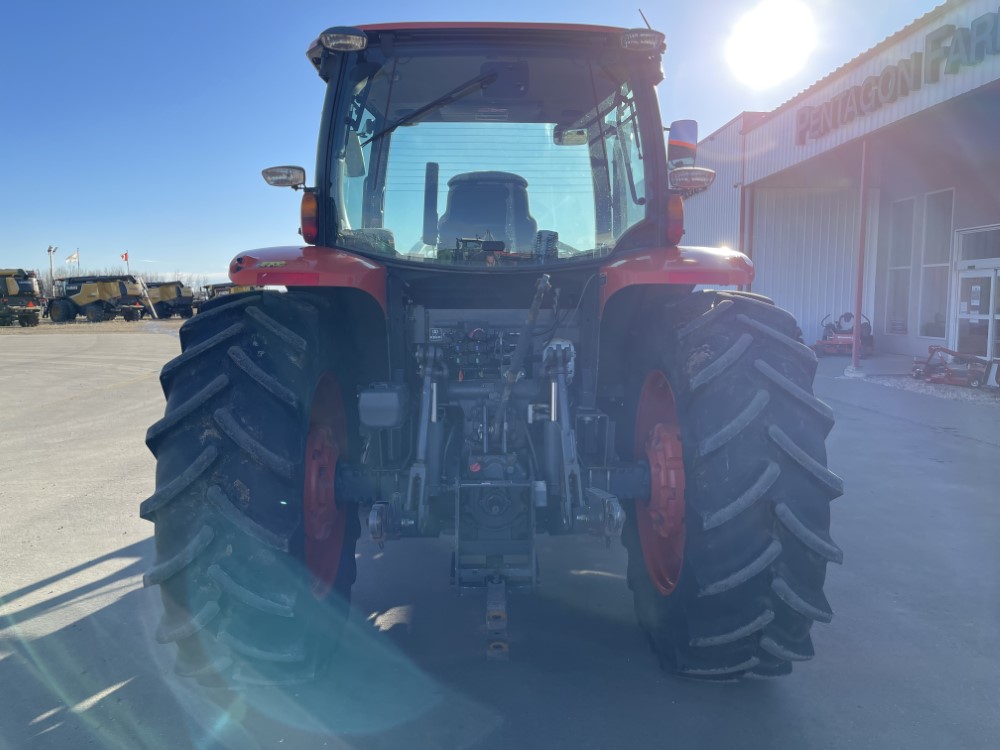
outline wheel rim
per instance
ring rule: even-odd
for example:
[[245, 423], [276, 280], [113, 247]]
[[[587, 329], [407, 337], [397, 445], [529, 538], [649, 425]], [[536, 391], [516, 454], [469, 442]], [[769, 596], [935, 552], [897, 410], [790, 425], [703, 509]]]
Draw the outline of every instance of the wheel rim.
[[320, 379], [313, 398], [306, 444], [303, 510], [304, 516], [304, 551], [306, 564], [311, 576], [311, 590], [316, 599], [324, 599], [329, 595], [336, 580], [344, 541], [347, 517], [346, 509], [337, 505], [335, 494], [335, 472], [340, 453], [346, 448], [346, 430], [340, 390], [336, 379], [327, 372]]
[[635, 507], [638, 533], [646, 567], [652, 582], [661, 594], [670, 595], [678, 584], [683, 563], [685, 531], [684, 518], [685, 475], [678, 417], [673, 392], [663, 371], [655, 370], [648, 373], [641, 389], [636, 411], [635, 458], [647, 458], [650, 467], [651, 493], [648, 503], [637, 501]]

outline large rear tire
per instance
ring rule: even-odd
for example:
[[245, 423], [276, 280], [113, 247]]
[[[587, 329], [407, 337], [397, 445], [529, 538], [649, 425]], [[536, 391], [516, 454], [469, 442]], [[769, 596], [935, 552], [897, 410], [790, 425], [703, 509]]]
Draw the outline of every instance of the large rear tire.
[[622, 540], [628, 551], [628, 584], [633, 591], [637, 618], [666, 671], [709, 680], [776, 676], [790, 673], [793, 663], [815, 655], [809, 629], [814, 621], [828, 622], [833, 614], [823, 592], [827, 562], [842, 562], [842, 552], [829, 537], [829, 501], [842, 493], [842, 480], [826, 468], [825, 438], [833, 424], [832, 411], [812, 394], [816, 354], [795, 339], [796, 323], [791, 315], [758, 299], [736, 293], [696, 293], [668, 305], [664, 316], [635, 332], [630, 348], [635, 379], [626, 390], [625, 412], [634, 430], [623, 429], [619, 452], [670, 464], [666, 453], [656, 447], [670, 432], [671, 416], [678, 425], [684, 469], [664, 474], [684, 498], [682, 510], [664, 513], [655, 503], [627, 505]]
[[156, 492], [141, 505], [140, 515], [155, 524], [156, 563], [144, 578], [146, 585], [160, 585], [165, 612], [156, 636], [160, 642], [177, 644], [177, 673], [212, 682], [282, 683], [310, 679], [325, 663], [348, 615], [350, 590], [356, 576], [355, 547], [361, 530], [356, 507], [335, 505], [333, 477], [338, 456], [347, 450], [347, 434], [329, 326], [321, 337], [320, 321], [326, 312], [322, 300], [297, 294], [254, 293], [223, 297], [181, 328], [182, 354], [164, 366], [160, 379], [167, 398], [166, 416], [148, 429], [147, 444], [157, 458]]

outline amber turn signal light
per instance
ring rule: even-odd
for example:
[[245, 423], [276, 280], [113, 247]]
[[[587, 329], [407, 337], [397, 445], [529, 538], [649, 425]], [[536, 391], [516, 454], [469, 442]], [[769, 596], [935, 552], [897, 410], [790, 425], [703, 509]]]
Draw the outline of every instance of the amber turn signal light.
[[317, 220], [318, 210], [318, 202], [315, 193], [307, 191], [303, 193], [301, 207], [301, 231], [303, 239], [310, 244], [315, 244], [318, 236], [318, 224]]
[[684, 217], [683, 198], [678, 194], [672, 194], [668, 196], [667, 217], [667, 241], [669, 245], [674, 246], [679, 244], [684, 233]]

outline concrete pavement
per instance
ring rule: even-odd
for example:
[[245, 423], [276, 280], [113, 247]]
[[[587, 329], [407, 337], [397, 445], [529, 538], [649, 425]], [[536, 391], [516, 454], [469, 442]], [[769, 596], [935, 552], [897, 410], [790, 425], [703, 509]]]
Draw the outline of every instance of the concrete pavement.
[[846, 479], [847, 494], [834, 502], [832, 535], [845, 551], [845, 564], [829, 569], [826, 592], [837, 614], [830, 625], [814, 627], [817, 657], [784, 680], [713, 686], [663, 676], [634, 624], [623, 550], [585, 538], [541, 538], [543, 586], [535, 596], [513, 595], [510, 603], [512, 660], [506, 664], [485, 661], [481, 595], [458, 595], [448, 588], [448, 539], [409, 541], [378, 547], [362, 541], [352, 620], [342, 658], [332, 675], [314, 686], [240, 693], [196, 688], [172, 677], [168, 650], [152, 642], [159, 615], [158, 592], [141, 589], [141, 573], [152, 562], [151, 526], [137, 518], [138, 503], [152, 491], [154, 462], [141, 443], [146, 427], [163, 413], [156, 372], [177, 350], [177, 338], [167, 333], [85, 334], [5, 338], [0, 395], [0, 747], [552, 748], [892, 748], [991, 747], [1000, 733], [1000, 506], [1000, 408], [945, 400], [840, 377], [845, 360], [823, 359], [815, 390], [834, 408], [838, 421], [828, 443], [831, 466]]

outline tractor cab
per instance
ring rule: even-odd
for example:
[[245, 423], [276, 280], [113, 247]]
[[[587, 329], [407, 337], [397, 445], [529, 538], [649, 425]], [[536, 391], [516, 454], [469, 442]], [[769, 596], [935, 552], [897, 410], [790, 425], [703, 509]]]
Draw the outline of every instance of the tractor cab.
[[[689, 120], [672, 125], [671, 153], [666, 155], [655, 87], [663, 77], [659, 61], [665, 43], [659, 31], [525, 24], [515, 32], [492, 24], [411, 24], [404, 27], [333, 28], [325, 31], [308, 51], [309, 58], [329, 87], [315, 187], [304, 191], [302, 233], [307, 243], [337, 247], [387, 262], [483, 267], [563, 265], [602, 258], [616, 251], [677, 245], [682, 235], [682, 193], [708, 187], [713, 173], [693, 167], [696, 126]], [[305, 187], [304, 169], [283, 167], [264, 171], [270, 184]], [[701, 180], [693, 189], [691, 175]]]

